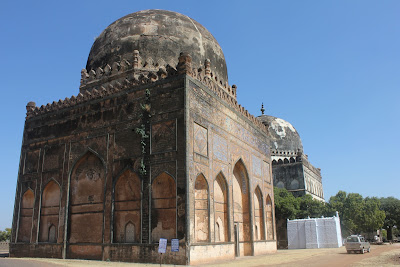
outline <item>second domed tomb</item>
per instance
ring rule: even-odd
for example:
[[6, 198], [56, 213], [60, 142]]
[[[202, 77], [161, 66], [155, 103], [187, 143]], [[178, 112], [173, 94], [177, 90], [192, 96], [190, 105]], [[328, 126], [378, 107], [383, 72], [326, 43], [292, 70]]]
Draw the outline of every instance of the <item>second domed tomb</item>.
[[[227, 68], [222, 50], [213, 36], [202, 26], [191, 18], [171, 11], [148, 10], [133, 13], [118, 20], [105, 29], [96, 40], [90, 52], [86, 68], [82, 70], [80, 90], [77, 95], [38, 107], [32, 102], [28, 103], [23, 140], [10, 247], [10, 256], [70, 258], [159, 263], [158, 249], [160, 238], [168, 239], [167, 250], [163, 257], [163, 263], [188, 264], [235, 258], [240, 256], [265, 254], [276, 251], [276, 237], [271, 159], [267, 127], [239, 104], [236, 99], [236, 87], [228, 84]], [[179, 239], [179, 252], [171, 252], [171, 239]]]

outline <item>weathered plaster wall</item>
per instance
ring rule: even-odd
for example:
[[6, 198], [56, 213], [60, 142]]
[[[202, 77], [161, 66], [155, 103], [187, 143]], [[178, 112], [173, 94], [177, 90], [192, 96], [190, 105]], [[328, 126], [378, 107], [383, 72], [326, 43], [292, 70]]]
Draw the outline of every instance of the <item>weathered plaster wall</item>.
[[[197, 245], [192, 245], [190, 248], [190, 264], [201, 264], [213, 262], [220, 260], [231, 260], [235, 258], [235, 251], [234, 244], [231, 243], [229, 244], [224, 243], [222, 244]], [[207, 255], [206, 257], [203, 255]]]

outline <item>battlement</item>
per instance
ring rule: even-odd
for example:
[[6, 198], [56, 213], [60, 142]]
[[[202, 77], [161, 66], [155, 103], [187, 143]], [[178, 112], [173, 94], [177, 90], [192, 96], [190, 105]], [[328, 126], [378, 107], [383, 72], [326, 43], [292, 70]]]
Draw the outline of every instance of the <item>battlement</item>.
[[139, 51], [135, 50], [133, 62], [124, 59], [119, 62], [115, 62], [110, 65], [108, 64], [103, 68], [88, 71], [84, 68], [81, 72], [81, 76], [80, 93], [76, 96], [67, 97], [63, 100], [55, 101], [39, 107], [33, 102], [29, 102], [26, 107], [27, 111], [27, 118], [73, 106], [91, 100], [105, 97], [137, 85], [148, 84], [174, 76], [186, 74], [199, 81], [210, 89], [220, 98], [264, 131], [267, 131], [267, 127], [236, 101], [236, 85], [230, 86], [220, 80], [212, 73], [209, 60], [205, 60], [203, 68], [192, 68], [191, 59], [189, 53], [181, 53], [175, 68], [171, 66], [172, 62], [168, 63], [162, 62], [167, 65], [162, 65], [158, 62], [154, 62], [151, 58], [144, 60], [139, 55]]

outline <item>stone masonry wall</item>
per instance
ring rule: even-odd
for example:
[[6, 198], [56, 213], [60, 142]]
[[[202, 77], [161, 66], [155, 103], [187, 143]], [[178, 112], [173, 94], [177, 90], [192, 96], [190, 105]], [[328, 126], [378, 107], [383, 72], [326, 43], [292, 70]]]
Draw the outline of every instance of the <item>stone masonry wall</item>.
[[[209, 89], [193, 79], [188, 78], [188, 86], [186, 103], [188, 107], [188, 140], [190, 140], [188, 150], [188, 161], [189, 173], [188, 188], [195, 188], [198, 181], [206, 180], [208, 186], [204, 192], [208, 200], [206, 209], [198, 212], [196, 208], [198, 197], [189, 190], [189, 213], [188, 228], [190, 241], [190, 261], [202, 262], [199, 257], [209, 250], [214, 252], [208, 256], [210, 262], [214, 259], [229, 259], [235, 256], [235, 246], [240, 250], [236, 252], [237, 256], [260, 254], [258, 250], [264, 253], [276, 250], [275, 229], [274, 220], [270, 221], [271, 226], [267, 226], [266, 198], [273, 199], [273, 183], [271, 175], [271, 167], [270, 153], [265, 134], [250, 121], [214, 95]], [[262, 217], [255, 218], [255, 208], [254, 204], [257, 198], [257, 188], [259, 189], [262, 212]], [[226, 193], [227, 219], [223, 219], [223, 200]], [[272, 244], [264, 246], [253, 244], [257, 240]], [[234, 225], [237, 225], [237, 239], [236, 237]], [[267, 231], [274, 232], [268, 236]], [[270, 211], [269, 216], [273, 216]]]

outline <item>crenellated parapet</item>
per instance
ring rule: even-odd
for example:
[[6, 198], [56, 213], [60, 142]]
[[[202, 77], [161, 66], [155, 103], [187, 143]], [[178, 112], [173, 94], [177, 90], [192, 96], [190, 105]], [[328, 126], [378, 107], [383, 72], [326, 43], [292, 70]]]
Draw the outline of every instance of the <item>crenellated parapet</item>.
[[236, 85], [229, 86], [228, 84], [224, 84], [215, 77], [214, 78], [212, 74], [209, 69], [209, 61], [205, 60], [205, 68], [194, 69], [188, 74], [205, 85], [216, 94], [219, 98], [223, 99], [226, 103], [235, 109], [235, 110], [243, 115], [253, 123], [265, 131], [267, 131], [267, 127], [259, 120], [248, 112], [245, 108], [238, 103], [236, 97], [236, 92], [237, 88]]
[[127, 80], [133, 85], [145, 84], [157, 81], [177, 74], [177, 69], [171, 66], [176, 66], [176, 63], [172, 62], [154, 62], [152, 58], [142, 59], [138, 50], [133, 50], [133, 60], [129, 61], [124, 59], [118, 62], [114, 62], [110, 65], [109, 63], [103, 67], [99, 67], [95, 70], [90, 70], [82, 69], [81, 74], [80, 93], [84, 93], [86, 91], [91, 91], [95, 89], [99, 90], [100, 87], [113, 86], [120, 84]]
[[155, 62], [151, 59], [141, 59], [139, 51], [133, 50], [133, 60], [129, 61], [124, 59], [119, 62], [114, 62], [103, 67], [88, 71], [84, 68], [81, 73], [80, 93], [76, 96], [67, 97], [63, 100], [56, 101], [37, 107], [34, 102], [29, 102], [27, 106], [27, 118], [73, 106], [91, 100], [105, 97], [135, 86], [153, 83], [176, 75], [186, 74], [199, 81], [206, 86], [230, 106], [243, 115], [253, 123], [266, 132], [267, 128], [262, 122], [252, 115], [242, 106], [237, 102], [236, 95], [237, 88], [236, 85], [229, 86], [228, 83], [224, 83], [215, 76], [211, 70], [210, 61], [206, 59], [203, 67], [197, 69], [192, 67], [192, 57], [187, 53], [181, 53], [175, 68], [168, 63], [164, 62]]

